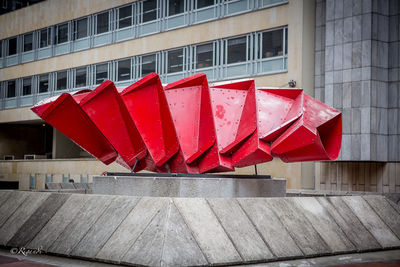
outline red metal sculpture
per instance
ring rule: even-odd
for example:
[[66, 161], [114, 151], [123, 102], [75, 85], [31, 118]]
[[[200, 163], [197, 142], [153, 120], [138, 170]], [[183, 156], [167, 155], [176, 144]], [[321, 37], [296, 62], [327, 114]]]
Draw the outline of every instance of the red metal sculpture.
[[276, 156], [286, 162], [332, 160], [338, 157], [341, 145], [342, 133], [342, 118], [340, 112], [304, 94], [302, 89], [286, 89], [256, 88], [253, 80], [221, 84], [209, 86], [205, 74], [196, 74], [163, 87], [157, 74], [152, 73], [123, 90], [117, 89], [111, 81], [105, 81], [93, 91], [83, 90], [73, 94], [64, 93], [37, 103], [32, 109], [37, 115], [105, 164], [115, 161], [132, 171], [148, 170], [158, 172], [197, 173], [231, 171], [236, 167], [243, 167], [270, 161]]

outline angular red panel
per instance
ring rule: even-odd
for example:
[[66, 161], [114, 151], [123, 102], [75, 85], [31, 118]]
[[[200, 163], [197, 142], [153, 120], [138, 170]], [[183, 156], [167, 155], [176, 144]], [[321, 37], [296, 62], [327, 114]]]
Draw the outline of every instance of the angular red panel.
[[118, 153], [120, 157], [117, 162], [131, 170], [137, 161], [145, 157], [147, 153], [147, 150], [141, 137], [123, 101], [114, 85], [111, 81], [105, 81], [93, 91], [85, 95], [83, 99], [77, 101], [86, 113], [113, 146]]
[[[186, 164], [198, 165], [198, 171], [201, 173], [216, 169], [233, 170], [233, 167], [230, 162], [230, 158], [226, 158], [218, 153], [215, 135], [214, 121], [212, 115], [210, 96], [206, 74], [200, 73], [170, 84], [165, 87], [165, 91], [175, 126], [177, 132], [182, 154]], [[198, 172], [192, 167], [188, 166], [190, 172]]]
[[167, 85], [164, 89], [169, 104], [169, 108], [172, 116], [182, 152], [186, 162], [190, 164], [213, 145], [215, 142], [215, 134], [213, 130], [213, 122], [211, 114], [211, 108], [209, 99], [208, 84], [205, 74], [197, 74], [192, 76]]
[[232, 162], [235, 167], [243, 167], [269, 161], [272, 160], [269, 144], [258, 139], [257, 120], [257, 111], [255, 95], [255, 87], [254, 80], [250, 80], [233, 83], [228, 83], [212, 86], [210, 89], [214, 118], [217, 131], [217, 137], [219, 148], [219, 153], [226, 155], [232, 154]]
[[259, 88], [256, 93], [258, 113], [258, 124], [259, 138], [264, 141], [271, 142], [273, 141], [281, 134], [295, 121], [302, 115], [303, 91], [302, 89], [279, 89]]
[[128, 87], [120, 94], [145, 144], [152, 159], [157, 167], [162, 167], [173, 155], [177, 153], [179, 149], [179, 145], [176, 133], [163, 89], [159, 77], [156, 73], [152, 73]]
[[[48, 123], [68, 137], [91, 154], [106, 164], [109, 164], [117, 158], [117, 153], [110, 143], [82, 109], [70, 94], [64, 93], [62, 95], [44, 100], [35, 105], [32, 109], [36, 114]], [[79, 99], [83, 94], [80, 95], [76, 95]]]
[[278, 156], [285, 162], [305, 161], [328, 160], [333, 160], [337, 158], [340, 151], [342, 135], [342, 118], [340, 112], [304, 94], [303, 103], [304, 114], [280, 136], [272, 143], [271, 150], [273, 154]]

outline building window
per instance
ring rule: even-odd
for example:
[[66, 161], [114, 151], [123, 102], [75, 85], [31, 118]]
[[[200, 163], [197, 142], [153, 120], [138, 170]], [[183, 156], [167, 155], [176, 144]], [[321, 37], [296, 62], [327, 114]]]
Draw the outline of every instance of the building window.
[[68, 23], [64, 23], [66, 24], [63, 24], [56, 26], [57, 31], [57, 35], [56, 42], [58, 44], [64, 43], [68, 41]]
[[289, 54], [288, 53], [288, 28], [286, 28], [285, 31], [285, 55]]
[[153, 55], [142, 56], [142, 62], [141, 66], [142, 68], [141, 75], [142, 77], [147, 75], [153, 72], [156, 72], [156, 54], [151, 54]]
[[132, 6], [130, 5], [125, 7], [119, 8], [119, 15], [118, 28], [120, 29], [131, 26], [132, 24]]
[[168, 15], [171, 16], [185, 12], [184, 11], [184, 2], [186, 1], [178, 0], [169, 0], [169, 6], [168, 4], [169, 10]]
[[32, 79], [30, 78], [27, 78], [23, 79], [23, 86], [22, 90], [23, 88], [22, 94], [23, 96], [27, 95], [31, 95], [32, 93], [32, 88], [31, 83]]
[[167, 73], [173, 73], [183, 71], [183, 48], [180, 49], [169, 51], [167, 53], [168, 60]]
[[95, 78], [96, 84], [100, 84], [106, 80], [108, 79], [108, 63], [103, 63], [105, 64], [100, 64], [96, 65], [96, 71]]
[[146, 0], [148, 1], [143, 1], [143, 9], [142, 18], [142, 22], [147, 22], [152, 21], [157, 19], [157, 1], [155, 0]]
[[74, 21], [74, 39], [79, 39], [84, 38], [88, 36], [88, 19], [86, 18], [82, 18], [84, 19], [81, 19]]
[[0, 59], [2, 56], [2, 40], [0, 40]]
[[7, 90], [7, 98], [12, 98], [16, 96], [16, 84], [15, 80], [13, 81], [8, 81]]
[[58, 90], [62, 90], [67, 89], [67, 71], [59, 71], [61, 72], [57, 72], [57, 82], [56, 89]]
[[23, 36], [24, 44], [23, 50], [24, 52], [31, 51], [33, 48], [33, 33], [28, 33], [30, 34], [26, 34]]
[[9, 56], [17, 54], [17, 37], [15, 37], [8, 40], [8, 54]]
[[96, 33], [99, 34], [110, 31], [109, 30], [109, 12], [103, 12], [105, 13], [98, 14], [97, 17], [97, 22]]
[[39, 93], [44, 93], [49, 91], [49, 75], [47, 74], [43, 75], [40, 75], [39, 78]]
[[241, 37], [237, 38], [228, 40], [227, 57], [227, 63], [230, 64], [235, 63], [242, 62], [246, 61], [246, 37]]
[[50, 46], [50, 29], [46, 28], [48, 29], [42, 29], [40, 32], [40, 48], [47, 47], [49, 44]]
[[117, 62], [117, 80], [119, 81], [130, 80], [131, 66], [131, 59], [127, 59], [125, 60], [121, 60]]
[[51, 183], [52, 181], [52, 174], [46, 174], [46, 183]]
[[283, 56], [283, 29], [278, 30], [270, 31], [262, 33], [262, 58], [266, 58], [279, 56]]
[[199, 45], [196, 46], [196, 69], [199, 69], [213, 66], [213, 44], [211, 43], [207, 44]]
[[29, 189], [35, 189], [36, 187], [36, 178], [34, 174], [31, 174], [30, 177], [30, 182]]
[[197, 5], [197, 9], [214, 5], [214, 0], [198, 0], [196, 1]]
[[82, 68], [77, 68], [75, 74], [75, 87], [80, 88], [78, 87], [83, 87], [87, 85], [87, 68], [85, 67], [80, 67]]

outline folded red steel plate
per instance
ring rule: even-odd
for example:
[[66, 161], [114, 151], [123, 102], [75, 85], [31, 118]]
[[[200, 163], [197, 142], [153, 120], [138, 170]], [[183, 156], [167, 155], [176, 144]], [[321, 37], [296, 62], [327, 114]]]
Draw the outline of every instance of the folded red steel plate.
[[257, 112], [255, 93], [255, 85], [254, 80], [249, 80], [232, 83], [229, 83], [211, 86], [210, 91], [217, 136], [220, 153], [226, 155], [231, 154], [232, 162], [235, 167], [243, 167], [269, 161], [272, 160], [269, 144], [258, 139], [257, 120]]
[[303, 89], [282, 89], [258, 88], [256, 93], [258, 114], [258, 124], [259, 138], [264, 141], [271, 142], [273, 141], [301, 116], [303, 112], [302, 108], [303, 98]]
[[236, 150], [241, 142], [255, 131], [257, 126], [256, 109], [254, 80], [249, 80], [240, 82], [215, 85], [210, 86], [210, 92], [218, 143], [219, 152], [223, 154], [230, 153]]
[[[210, 99], [210, 94], [205, 73], [199, 73], [167, 85], [165, 91], [180, 145], [183, 157], [188, 168], [188, 172], [198, 172], [202, 173], [210, 171], [219, 171], [234, 170], [230, 158], [219, 154], [218, 151], [218, 146], [216, 142], [215, 129]], [[198, 165], [198, 170], [192, 168]]]
[[152, 73], [128, 87], [120, 94], [146, 146], [151, 157], [146, 159], [149, 167], [152, 160], [156, 167], [160, 168], [179, 151], [179, 145], [166, 98], [159, 77], [156, 73]]
[[[105, 81], [93, 91], [89, 93], [82, 99], [77, 101], [86, 113], [113, 146], [119, 155], [117, 162], [130, 170], [135, 166], [136, 160], [140, 160], [146, 156], [147, 150], [141, 137], [126, 107], [113, 82], [109, 81]], [[138, 167], [134, 169], [138, 172]]]
[[342, 117], [339, 111], [324, 104], [304, 94], [303, 99], [303, 116], [294, 123], [280, 136], [272, 143], [271, 150], [273, 154], [278, 156], [285, 162], [307, 161], [320, 160], [333, 160], [337, 158], [340, 151], [342, 136]]
[[[110, 142], [106, 139], [102, 133], [91, 120], [88, 116], [70, 94], [65, 93], [59, 96], [46, 99], [35, 105], [32, 109], [38, 116], [68, 137], [88, 152], [106, 164], [109, 164], [117, 158], [117, 154]], [[88, 93], [84, 91], [80, 94], [75, 94], [76, 98], [79, 98]]]

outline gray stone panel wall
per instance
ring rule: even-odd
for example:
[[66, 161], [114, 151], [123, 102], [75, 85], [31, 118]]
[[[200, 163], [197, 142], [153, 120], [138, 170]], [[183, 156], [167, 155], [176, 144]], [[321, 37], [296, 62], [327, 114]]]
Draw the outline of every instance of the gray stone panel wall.
[[315, 95], [317, 99], [343, 112], [343, 134], [342, 149], [338, 160], [349, 161], [400, 161], [400, 109], [399, 64], [400, 60], [399, 29], [400, 4], [398, 0], [317, 0], [316, 9], [315, 52]]

